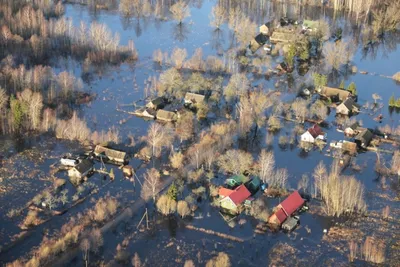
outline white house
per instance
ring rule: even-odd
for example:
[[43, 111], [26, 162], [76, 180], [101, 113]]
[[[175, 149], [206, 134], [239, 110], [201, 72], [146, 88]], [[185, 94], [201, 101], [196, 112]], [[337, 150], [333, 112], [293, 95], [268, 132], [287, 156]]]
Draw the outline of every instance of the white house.
[[304, 142], [314, 143], [317, 139], [324, 140], [325, 138], [321, 129], [318, 125], [315, 124], [313, 127], [309, 128], [306, 132], [301, 135], [301, 141]]

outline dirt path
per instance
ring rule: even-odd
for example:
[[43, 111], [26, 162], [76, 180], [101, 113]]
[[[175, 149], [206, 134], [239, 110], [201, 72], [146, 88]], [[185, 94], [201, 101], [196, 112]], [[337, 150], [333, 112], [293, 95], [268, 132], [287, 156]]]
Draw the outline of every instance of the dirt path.
[[[126, 208], [118, 215], [112, 220], [107, 223], [100, 229], [103, 235], [123, 221], [130, 218], [152, 198], [145, 200], [140, 198], [131, 206]], [[68, 264], [72, 260], [77, 257], [80, 252], [79, 246], [70, 249], [65, 253], [61, 255], [53, 262], [46, 266], [64, 266]], [[165, 180], [164, 180], [161, 188], [157, 194], [161, 193], [168, 188], [170, 184], [174, 181], [174, 176], [170, 176]]]

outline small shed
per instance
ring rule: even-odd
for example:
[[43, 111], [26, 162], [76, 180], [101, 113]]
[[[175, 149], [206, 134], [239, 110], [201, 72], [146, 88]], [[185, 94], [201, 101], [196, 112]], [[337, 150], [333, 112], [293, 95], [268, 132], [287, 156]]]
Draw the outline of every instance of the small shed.
[[357, 134], [357, 135], [355, 138], [355, 143], [356, 143], [358, 147], [365, 148], [369, 145], [373, 137], [373, 136], [372, 132], [367, 129], [364, 129], [364, 130]]
[[185, 104], [193, 104], [200, 103], [204, 102], [205, 98], [205, 96], [204, 95], [188, 92], [187, 92], [184, 99]]
[[261, 185], [261, 181], [259, 177], [255, 177], [246, 183], [245, 184], [246, 187], [251, 193], [253, 196], [258, 191]]
[[86, 176], [91, 172], [93, 171], [93, 167], [94, 165], [92, 161], [88, 159], [83, 159], [80, 163], [68, 171], [68, 175], [71, 177], [75, 177], [82, 178]]
[[173, 112], [160, 109], [160, 110], [157, 111], [156, 115], [156, 119], [159, 120], [167, 122], [171, 122], [176, 121], [176, 114]]
[[360, 109], [360, 106], [357, 104], [355, 102], [352, 98], [347, 98], [347, 99], [337, 106], [336, 111], [337, 114], [346, 115], [348, 116], [353, 114], [355, 113], [359, 113]]
[[117, 150], [115, 149], [108, 148], [103, 146], [97, 145], [95, 148], [94, 152], [95, 156], [118, 163], [122, 164], [126, 162], [127, 156], [126, 152]]
[[145, 105], [147, 106], [145, 107], [150, 108], [156, 110], [163, 108], [164, 108], [165, 104], [165, 101], [163, 97], [158, 97], [153, 99]]
[[282, 225], [282, 229], [288, 232], [289, 232], [295, 229], [298, 224], [299, 224], [299, 219], [295, 217], [288, 217]]
[[261, 33], [260, 32], [255, 38], [250, 41], [249, 47], [252, 53], [254, 53], [263, 45], [269, 40], [269, 37]]
[[243, 184], [249, 181], [249, 177], [246, 176], [241, 174], [237, 174], [239, 175], [235, 175], [227, 179], [225, 183], [230, 187], [232, 188]]

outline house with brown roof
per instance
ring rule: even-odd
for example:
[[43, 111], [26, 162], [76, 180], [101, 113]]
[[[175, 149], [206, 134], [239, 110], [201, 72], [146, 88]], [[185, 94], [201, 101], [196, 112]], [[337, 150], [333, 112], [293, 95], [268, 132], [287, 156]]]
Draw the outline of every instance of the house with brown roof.
[[156, 119], [159, 120], [167, 122], [171, 122], [176, 121], [176, 117], [177, 117], [175, 113], [170, 111], [159, 109], [156, 114]]
[[295, 191], [290, 195], [282, 202], [276, 207], [275, 212], [269, 219], [269, 223], [271, 224], [280, 225], [289, 217], [303, 206], [305, 202], [303, 198], [300, 195], [298, 191]]
[[102, 146], [98, 145], [96, 145], [94, 152], [95, 156], [96, 156], [103, 159], [115, 162], [120, 164], [124, 164], [126, 162], [127, 156], [126, 152], [117, 150]]
[[324, 86], [319, 90], [318, 91], [320, 95], [325, 97], [331, 99], [331, 101], [336, 103], [337, 102], [344, 101], [351, 96], [351, 93], [349, 91], [342, 89]]
[[187, 92], [184, 99], [185, 104], [189, 104], [190, 105], [198, 103], [200, 103], [204, 102], [205, 98], [205, 96], [204, 95], [188, 92]]
[[304, 133], [301, 136], [301, 141], [303, 142], [314, 143], [317, 139], [324, 140], [325, 138], [321, 128], [316, 124], [311, 127]]
[[360, 106], [357, 104], [355, 102], [352, 98], [348, 98], [336, 107], [336, 114], [346, 115], [347, 116], [357, 113], [359, 113], [360, 109]]
[[239, 186], [233, 190], [228, 189], [224, 188], [220, 188], [219, 193], [221, 198], [220, 203], [221, 208], [231, 213], [237, 214], [240, 213], [243, 202], [251, 196], [251, 195], [250, 191], [243, 185]]

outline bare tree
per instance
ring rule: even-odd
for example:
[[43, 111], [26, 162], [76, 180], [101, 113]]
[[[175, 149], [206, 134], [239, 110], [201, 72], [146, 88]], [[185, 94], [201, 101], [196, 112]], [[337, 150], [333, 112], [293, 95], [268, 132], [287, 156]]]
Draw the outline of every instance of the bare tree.
[[86, 238], [82, 240], [80, 246], [81, 249], [83, 254], [83, 259], [85, 263], [85, 266], [87, 267], [89, 263], [89, 260], [90, 246], [91, 248], [89, 239]]
[[308, 109], [308, 105], [307, 101], [301, 98], [296, 98], [296, 100], [292, 103], [291, 107], [293, 111], [295, 116], [303, 123], [308, 115], [309, 111]]
[[170, 7], [170, 12], [172, 13], [172, 17], [180, 24], [182, 24], [182, 23], [185, 18], [190, 16], [190, 10], [188, 5], [182, 0], [180, 0]]
[[174, 48], [171, 55], [171, 60], [175, 66], [175, 68], [180, 69], [182, 68], [185, 60], [187, 56], [187, 52], [185, 48]]
[[161, 125], [157, 123], [152, 123], [150, 127], [149, 128], [147, 136], [147, 142], [152, 148], [152, 156], [154, 156], [158, 154], [158, 150], [161, 146], [163, 141], [164, 141], [165, 136], [165, 132], [162, 125]]
[[273, 152], [267, 152], [266, 150], [262, 150], [260, 154], [258, 162], [259, 168], [259, 176], [264, 183], [268, 183], [273, 175], [273, 171], [275, 167], [275, 161], [274, 157]]
[[284, 189], [286, 188], [287, 181], [288, 177], [288, 173], [287, 169], [283, 168], [276, 170], [274, 177], [274, 179], [271, 185], [273, 187]]
[[372, 97], [376, 106], [377, 103], [377, 100], [382, 100], [382, 98], [379, 94], [375, 93], [371, 95], [373, 96]]
[[152, 197], [154, 202], [161, 185], [160, 180], [160, 174], [156, 169], [152, 168], [148, 170], [147, 170], [145, 174], [143, 175], [144, 177], [144, 181], [141, 193], [141, 197], [145, 200], [146, 200], [150, 197]]
[[171, 198], [166, 195], [162, 195], [157, 201], [156, 205], [159, 212], [163, 214], [164, 215], [168, 215], [173, 213], [177, 210], [176, 209], [177, 204], [175, 200]]
[[176, 152], [178, 153], [173, 153], [170, 157], [171, 166], [176, 169], [181, 169], [183, 166], [184, 155], [180, 152]]
[[313, 175], [313, 176], [315, 183], [314, 187], [315, 191], [315, 197], [317, 197], [318, 193], [317, 191], [319, 187], [321, 189], [323, 185], [323, 181], [326, 179], [327, 175], [327, 171], [325, 166], [321, 160], [314, 170]]
[[210, 16], [210, 22], [211, 26], [215, 27], [218, 29], [219, 29], [221, 25], [225, 22], [227, 18], [227, 14], [225, 9], [223, 6], [217, 5], [212, 8]]
[[248, 171], [253, 163], [253, 158], [251, 154], [241, 150], [239, 150], [232, 149], [227, 151], [224, 155], [220, 156], [218, 160], [218, 164], [223, 171], [228, 172], [236, 174], [240, 174], [246, 171]]
[[179, 215], [183, 218], [190, 214], [190, 209], [189, 205], [186, 201], [182, 200], [180, 200], [179, 202], [178, 200], [177, 207], [177, 211]]
[[222, 252], [219, 252], [219, 254], [213, 258], [209, 260], [206, 264], [206, 267], [230, 267], [231, 265], [231, 263], [229, 257], [226, 253]]
[[131, 261], [133, 267], [142, 267], [145, 265], [143, 265], [139, 256], [137, 252], [135, 252], [134, 256]]
[[328, 42], [326, 43], [323, 49], [323, 54], [329, 67], [335, 69], [335, 70], [339, 70], [341, 66], [345, 65], [349, 64], [348, 63], [352, 58], [355, 52], [355, 48], [356, 46], [351, 42], [341, 41], [339, 41], [334, 43]]

